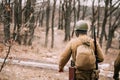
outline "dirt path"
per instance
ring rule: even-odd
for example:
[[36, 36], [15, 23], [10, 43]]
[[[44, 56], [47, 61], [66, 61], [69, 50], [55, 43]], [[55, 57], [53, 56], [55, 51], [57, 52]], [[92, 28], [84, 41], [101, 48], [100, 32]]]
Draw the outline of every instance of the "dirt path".
[[0, 74], [0, 80], [68, 80], [67, 74], [69, 74], [67, 72], [61, 73], [60, 74], [57, 70], [55, 71], [56, 70], [45, 69], [32, 67], [28, 67], [15, 65], [6, 65]]
[[[13, 60], [7, 59], [6, 62], [7, 65], [3, 68], [0, 78], [0, 80], [5, 80], [3, 79], [8, 80], [40, 80], [38, 79], [43, 80], [61, 80], [65, 79], [63, 80], [68, 80], [68, 66], [66, 66], [64, 71], [66, 72], [62, 73], [59, 73], [58, 70], [58, 66], [57, 64], [45, 63], [38, 62], [32, 61], [25, 61]], [[101, 70], [100, 77], [101, 75], [100, 79], [102, 80], [105, 79], [105, 80], [107, 79], [112, 80], [112, 78], [113, 72], [111, 71], [105, 71], [105, 68], [107, 68], [111, 65], [107, 64], [100, 64], [99, 66], [100, 72]], [[1, 64], [3, 61], [3, 59], [0, 59]], [[1, 76], [3, 75], [4, 77]], [[60, 77], [61, 76], [63, 77]]]
[[[65, 72], [60, 73], [56, 70], [45, 69], [41, 68], [31, 67], [22, 66], [14, 65], [6, 65], [0, 74], [0, 80], [68, 80], [68, 71], [63, 71]], [[108, 77], [100, 76], [100, 79], [98, 80], [114, 80], [112, 78]]]

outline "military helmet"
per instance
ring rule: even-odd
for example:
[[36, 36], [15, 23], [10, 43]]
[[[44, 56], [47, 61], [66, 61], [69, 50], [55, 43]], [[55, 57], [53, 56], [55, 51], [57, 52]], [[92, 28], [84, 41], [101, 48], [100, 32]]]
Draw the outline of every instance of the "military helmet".
[[76, 23], [75, 30], [80, 30], [87, 31], [88, 29], [88, 25], [85, 21], [81, 20]]

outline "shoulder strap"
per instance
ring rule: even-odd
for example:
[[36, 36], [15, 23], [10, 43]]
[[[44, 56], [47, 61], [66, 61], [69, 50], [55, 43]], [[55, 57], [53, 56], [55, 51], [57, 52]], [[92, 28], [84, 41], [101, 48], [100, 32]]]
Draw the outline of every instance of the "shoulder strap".
[[85, 45], [89, 47], [90, 46], [90, 42], [84, 42], [81, 44]]

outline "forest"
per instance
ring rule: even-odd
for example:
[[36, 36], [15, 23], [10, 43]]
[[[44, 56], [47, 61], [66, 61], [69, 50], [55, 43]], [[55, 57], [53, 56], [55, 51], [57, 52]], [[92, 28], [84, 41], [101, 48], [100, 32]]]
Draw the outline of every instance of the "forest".
[[[6, 54], [9, 49], [8, 48], [10, 44], [11, 46], [11, 51], [8, 56], [7, 59], [14, 60], [23, 61], [35, 61], [39, 62], [57, 64], [57, 60], [59, 57], [60, 52], [64, 49], [66, 45], [71, 39], [75, 37], [74, 33], [74, 29], [76, 25], [76, 23], [80, 20], [86, 20], [90, 27], [88, 32], [89, 36], [93, 38], [94, 34], [94, 26], [95, 28], [96, 37], [100, 44], [106, 56], [105, 57], [106, 59], [104, 63], [109, 63], [107, 64], [112, 65], [112, 67], [107, 68], [106, 70], [111, 71], [113, 71], [113, 67], [113, 63], [116, 57], [120, 51], [120, 0], [0, 0], [0, 58], [3, 59], [6, 57]], [[39, 77], [41, 77], [45, 75], [38, 75], [36, 74], [40, 74], [41, 73], [36, 71], [38, 70], [35, 68], [33, 74], [29, 75], [33, 76], [34, 72], [39, 78], [37, 79], [27, 78], [29, 74], [28, 73], [26, 78], [24, 75], [24, 79], [21, 78], [17, 75], [13, 68], [19, 67], [18, 65], [10, 65], [11, 61], [3, 67], [3, 71], [0, 75], [0, 78], [3, 73], [4, 73], [4, 77], [0, 79], [5, 80], [36, 80], [43, 79]], [[63, 80], [63, 78], [53, 78], [51, 77], [55, 71], [54, 70], [52, 74], [48, 74], [50, 79], [53, 80]], [[23, 71], [33, 71], [32, 69], [26, 70], [27, 68], [24, 66], [19, 66], [21, 67], [17, 70], [22, 71], [20, 70], [19, 69], [26, 69]], [[67, 75], [67, 71], [61, 75]], [[14, 79], [10, 75], [15, 75]], [[44, 77], [43, 80], [49, 80]], [[9, 71], [6, 71], [5, 67], [9, 70]], [[57, 76], [61, 74], [57, 73]], [[21, 77], [22, 75], [23, 77], [22, 72], [21, 72]], [[46, 72], [50, 70], [45, 70]], [[53, 71], [51, 69], [50, 72], [52, 72]], [[11, 74], [6, 74], [9, 72]], [[11, 68], [13, 69], [12, 71], [11, 70], [10, 72]], [[11, 73], [13, 70], [14, 73]], [[2, 61], [1, 63], [0, 63], [2, 66]], [[66, 66], [69, 66], [69, 62], [68, 65]], [[65, 80], [67, 80], [66, 77]], [[11, 43], [12, 40], [12, 45]], [[42, 73], [45, 74], [47, 73]]]

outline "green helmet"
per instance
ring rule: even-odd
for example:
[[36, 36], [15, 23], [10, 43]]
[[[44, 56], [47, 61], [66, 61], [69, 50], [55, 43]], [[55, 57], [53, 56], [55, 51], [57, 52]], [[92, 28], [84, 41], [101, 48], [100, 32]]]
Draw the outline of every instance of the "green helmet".
[[82, 30], [87, 31], [88, 29], [88, 25], [85, 21], [81, 20], [76, 23], [75, 30]]

